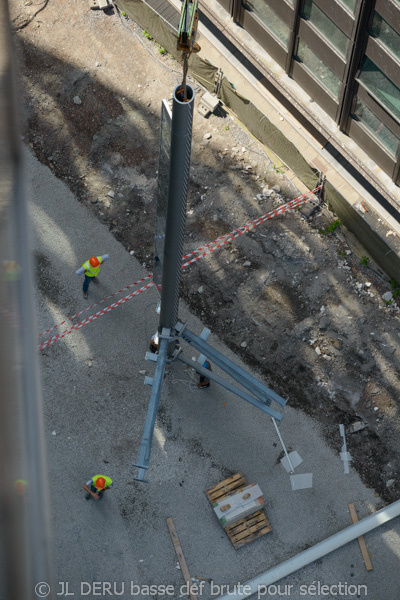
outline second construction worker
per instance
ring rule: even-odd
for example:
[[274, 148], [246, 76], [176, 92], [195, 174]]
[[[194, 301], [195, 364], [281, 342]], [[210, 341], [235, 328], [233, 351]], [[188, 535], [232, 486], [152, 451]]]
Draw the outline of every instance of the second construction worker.
[[87, 500], [92, 497], [96, 500], [100, 499], [103, 495], [105, 490], [107, 490], [114, 486], [111, 478], [107, 476], [103, 475], [95, 475], [89, 481], [85, 483], [83, 487], [87, 493], [86, 498]]
[[100, 270], [101, 264], [108, 260], [109, 256], [108, 254], [101, 256], [93, 256], [82, 265], [76, 272], [78, 275], [85, 274], [83, 285], [83, 298], [86, 299], [88, 298], [88, 291], [89, 285], [92, 279], [95, 283], [99, 283], [97, 276]]

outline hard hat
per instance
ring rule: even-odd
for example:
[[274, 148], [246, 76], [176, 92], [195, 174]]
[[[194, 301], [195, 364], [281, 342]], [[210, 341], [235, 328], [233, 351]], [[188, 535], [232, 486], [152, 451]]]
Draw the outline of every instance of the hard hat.
[[91, 257], [89, 261], [92, 267], [94, 267], [94, 268], [100, 265], [100, 263], [97, 257], [93, 256], [94, 257]]
[[103, 489], [105, 487], [105, 483], [106, 483], [104, 478], [102, 477], [98, 477], [96, 481], [95, 486], [98, 489]]

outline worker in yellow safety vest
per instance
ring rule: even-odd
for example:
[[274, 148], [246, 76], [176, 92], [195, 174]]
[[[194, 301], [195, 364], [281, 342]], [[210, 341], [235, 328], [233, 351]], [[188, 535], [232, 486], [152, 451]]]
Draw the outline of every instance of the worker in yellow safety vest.
[[76, 272], [79, 275], [85, 273], [85, 278], [83, 284], [83, 295], [84, 299], [88, 299], [88, 291], [89, 285], [92, 279], [95, 283], [99, 283], [97, 276], [100, 270], [101, 264], [108, 260], [109, 256], [108, 254], [101, 256], [93, 256], [82, 265]]
[[113, 486], [113, 482], [111, 478], [107, 476], [103, 475], [95, 475], [87, 482], [83, 485], [83, 489], [87, 490], [86, 499], [88, 500], [92, 497], [96, 500], [100, 499], [103, 495], [105, 490], [109, 489]]

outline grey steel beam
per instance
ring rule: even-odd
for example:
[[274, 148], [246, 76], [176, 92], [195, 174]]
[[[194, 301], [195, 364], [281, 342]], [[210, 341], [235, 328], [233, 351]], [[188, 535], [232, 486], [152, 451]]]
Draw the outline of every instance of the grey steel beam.
[[150, 398], [139, 452], [138, 461], [132, 466], [139, 468], [138, 476], [134, 478], [136, 481], [147, 482], [144, 477], [147, 469], [149, 465], [154, 428], [156, 419], [157, 412], [160, 399], [166, 364], [168, 346], [171, 340], [165, 331], [160, 336], [159, 351], [157, 357], [157, 362], [153, 380], [152, 390]]
[[256, 397], [260, 397], [260, 393], [265, 402], [276, 401], [280, 406], [285, 406], [287, 401], [263, 384], [232, 361], [213, 348], [206, 342], [188, 330], [182, 323], [178, 322], [175, 326], [179, 336], [206, 356], [239, 383], [253, 393]]
[[258, 597], [264, 597], [267, 593], [268, 586], [295, 572], [301, 568], [306, 566], [372, 530], [400, 515], [400, 499], [392, 504], [365, 518], [322, 541], [242, 585], [230, 593], [218, 597], [216, 600], [231, 600], [237, 598], [246, 598], [258, 592]]
[[226, 389], [267, 414], [275, 419], [280, 421], [283, 419], [283, 415], [272, 409], [267, 405], [263, 403], [258, 399], [254, 397], [232, 384], [215, 373], [201, 366], [196, 362], [186, 357], [182, 354], [178, 354], [177, 359], [196, 370], [200, 374], [217, 383]]
[[183, 86], [179, 85], [174, 88], [172, 114], [170, 163], [168, 187], [168, 201], [163, 262], [160, 322], [159, 331], [166, 327], [172, 331], [177, 321], [179, 300], [179, 287], [181, 275], [181, 260], [183, 253], [183, 243], [186, 214], [186, 205], [190, 163], [192, 127], [195, 92], [191, 85], [186, 85], [187, 95], [187, 102], [183, 101]]

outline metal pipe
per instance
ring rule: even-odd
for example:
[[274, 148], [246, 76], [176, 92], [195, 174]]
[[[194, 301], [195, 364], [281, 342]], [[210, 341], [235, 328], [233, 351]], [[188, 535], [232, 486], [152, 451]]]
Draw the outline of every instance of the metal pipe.
[[187, 95], [187, 102], [183, 101], [183, 86], [179, 85], [174, 88], [172, 115], [170, 164], [168, 188], [168, 202], [165, 237], [163, 264], [161, 299], [161, 307], [159, 331], [164, 328], [173, 330], [177, 321], [179, 300], [179, 287], [181, 275], [181, 260], [183, 252], [183, 240], [186, 216], [186, 205], [190, 163], [193, 113], [195, 93], [191, 85], [186, 85]]
[[[235, 598], [245, 598], [261, 591], [266, 595], [268, 586], [274, 583], [317, 560], [372, 530], [400, 515], [400, 500], [399, 500], [386, 507], [322, 541], [253, 579], [222, 596], [220, 596], [215, 600], [231, 600]], [[246, 593], [243, 592], [245, 587]]]

